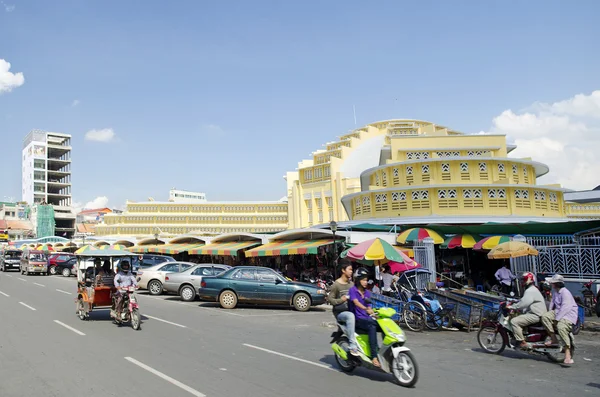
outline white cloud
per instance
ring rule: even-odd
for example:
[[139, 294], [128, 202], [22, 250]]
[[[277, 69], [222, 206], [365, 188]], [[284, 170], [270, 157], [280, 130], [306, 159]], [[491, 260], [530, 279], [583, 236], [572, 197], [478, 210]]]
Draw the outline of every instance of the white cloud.
[[493, 119], [493, 132], [507, 134], [508, 141], [516, 144], [517, 148], [511, 153], [511, 157], [530, 157], [534, 160], [547, 164], [550, 168], [549, 174], [541, 179], [539, 183], [560, 183], [564, 188], [579, 189], [591, 189], [600, 184], [600, 156], [596, 156], [600, 151], [600, 91], [594, 91], [590, 95], [580, 94], [568, 99], [553, 103], [534, 103], [528, 112], [505, 111]]
[[3, 59], [0, 59], [0, 94], [4, 92], [11, 92], [15, 88], [19, 87], [24, 84], [24, 76], [22, 72], [16, 73], [10, 73], [11, 64]]
[[107, 143], [112, 141], [116, 138], [116, 134], [112, 128], [107, 128], [103, 129], [93, 129], [85, 133], [85, 140], [99, 142]]
[[11, 5], [7, 4], [3, 1], [0, 0], [0, 4], [5, 7], [5, 11], [9, 13], [15, 10], [16, 6], [15, 5]]
[[80, 202], [74, 202], [72, 205], [72, 209], [73, 213], [77, 214], [83, 210], [104, 208], [108, 207], [109, 199], [105, 196], [100, 196], [84, 204]]
[[206, 124], [202, 126], [202, 132], [209, 134], [222, 134], [225, 132], [221, 126], [214, 124]]
[[72, 102], [71, 107], [75, 107], [77, 106], [81, 103], [80, 100], [76, 99]]

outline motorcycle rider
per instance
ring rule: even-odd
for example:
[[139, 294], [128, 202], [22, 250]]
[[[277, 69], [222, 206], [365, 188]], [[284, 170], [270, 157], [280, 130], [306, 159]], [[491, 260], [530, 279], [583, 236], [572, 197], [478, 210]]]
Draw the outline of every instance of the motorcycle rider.
[[137, 282], [134, 275], [130, 271], [130, 264], [128, 260], [123, 260], [120, 266], [119, 272], [115, 275], [114, 280], [114, 286], [116, 287], [115, 300], [115, 311], [117, 314], [117, 318], [121, 317], [122, 306], [123, 300], [123, 295], [128, 292], [123, 292], [122, 290], [132, 286], [137, 286]]
[[378, 346], [377, 333], [378, 324], [371, 316], [374, 312], [370, 304], [371, 293], [367, 289], [369, 272], [365, 268], [360, 268], [356, 270], [355, 279], [355, 285], [349, 291], [350, 299], [349, 308], [354, 313], [355, 319], [355, 324], [356, 328], [368, 333], [372, 364], [376, 367], [380, 367], [381, 365], [377, 357]]
[[348, 302], [349, 300], [349, 290], [355, 285], [351, 281], [353, 270], [351, 262], [342, 262], [340, 267], [341, 275], [332, 285], [328, 296], [328, 300], [333, 307], [332, 311], [336, 319], [345, 332], [349, 340], [349, 349], [351, 354], [355, 356], [359, 355], [357, 348], [355, 336], [355, 318], [354, 313], [349, 310]]
[[519, 343], [519, 347], [523, 349], [528, 348], [528, 343], [524, 340], [523, 327], [535, 324], [541, 322], [541, 316], [546, 313], [546, 304], [543, 296], [534, 283], [534, 275], [530, 272], [525, 272], [522, 276], [522, 282], [526, 289], [522, 298], [517, 304], [507, 306], [509, 309], [518, 310], [523, 310], [525, 313], [510, 320], [515, 338]]
[[549, 311], [543, 315], [541, 320], [544, 327], [552, 340], [546, 342], [547, 347], [558, 343], [554, 329], [555, 322], [558, 333], [565, 345], [565, 356], [564, 365], [571, 365], [574, 363], [571, 352], [571, 342], [570, 333], [572, 332], [573, 326], [577, 321], [578, 315], [578, 307], [570, 291], [564, 286], [564, 276], [557, 274], [550, 278], [546, 278], [547, 282], [552, 285], [552, 300], [550, 304]]

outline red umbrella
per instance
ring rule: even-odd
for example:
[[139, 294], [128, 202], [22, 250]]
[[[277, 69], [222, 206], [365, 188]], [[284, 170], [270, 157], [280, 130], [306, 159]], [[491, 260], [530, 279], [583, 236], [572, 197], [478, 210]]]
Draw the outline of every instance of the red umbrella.
[[393, 261], [389, 261], [388, 264], [390, 268], [391, 273], [394, 274], [398, 272], [402, 273], [408, 270], [413, 270], [421, 267], [422, 266], [409, 257], [402, 251], [398, 250], [403, 258], [403, 263]]

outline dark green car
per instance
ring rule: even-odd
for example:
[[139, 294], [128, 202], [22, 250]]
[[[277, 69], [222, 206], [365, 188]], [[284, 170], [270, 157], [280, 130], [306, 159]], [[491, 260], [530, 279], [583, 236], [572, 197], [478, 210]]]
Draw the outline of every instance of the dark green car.
[[247, 303], [261, 305], [281, 305], [292, 306], [299, 311], [308, 311], [310, 307], [325, 303], [326, 297], [326, 291], [313, 284], [294, 282], [287, 279], [270, 268], [260, 267], [243, 266], [233, 268], [217, 276], [207, 276], [203, 278], [198, 294], [201, 300], [216, 301], [225, 309], [233, 309], [240, 303]]

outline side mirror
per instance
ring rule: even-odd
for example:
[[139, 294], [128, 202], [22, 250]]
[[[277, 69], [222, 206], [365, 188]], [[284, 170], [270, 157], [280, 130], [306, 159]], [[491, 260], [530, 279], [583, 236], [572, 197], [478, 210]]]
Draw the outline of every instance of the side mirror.
[[277, 278], [276, 280], [275, 278], [275, 284], [277, 285], [282, 283], [282, 281], [281, 280]]

